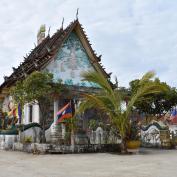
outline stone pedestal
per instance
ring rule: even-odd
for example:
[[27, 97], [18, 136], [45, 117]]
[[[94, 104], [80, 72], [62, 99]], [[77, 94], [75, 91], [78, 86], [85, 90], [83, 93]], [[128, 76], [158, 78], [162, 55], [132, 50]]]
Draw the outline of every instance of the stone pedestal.
[[54, 100], [54, 121], [52, 125], [51, 126], [51, 134], [50, 135], [51, 139], [51, 143], [58, 144], [60, 139], [63, 138], [61, 136], [60, 129], [58, 125], [56, 125], [57, 118], [58, 106], [58, 100]]
[[50, 134], [51, 138], [51, 143], [58, 144], [59, 144], [61, 139], [62, 139], [62, 136], [61, 131], [58, 125], [52, 124], [51, 129], [51, 136]]
[[64, 140], [66, 131], [66, 126], [62, 123], [61, 125], [62, 137]]

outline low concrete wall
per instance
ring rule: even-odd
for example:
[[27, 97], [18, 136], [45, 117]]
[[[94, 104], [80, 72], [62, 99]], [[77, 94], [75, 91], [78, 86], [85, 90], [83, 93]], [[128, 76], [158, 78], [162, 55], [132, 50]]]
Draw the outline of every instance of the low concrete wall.
[[21, 133], [20, 138], [22, 142], [23, 140], [24, 142], [25, 138], [31, 137], [32, 142], [38, 142], [39, 143], [40, 142], [41, 128], [39, 127], [34, 127], [30, 128], [22, 132]]
[[[60, 130], [54, 125], [52, 125], [49, 129], [45, 130], [46, 144], [40, 144], [41, 140], [42, 131], [39, 125], [30, 125], [30, 124], [25, 126], [23, 130], [19, 131], [19, 133], [16, 129], [16, 134], [12, 135], [0, 135], [0, 149], [12, 150], [10, 149], [28, 152], [33, 152], [46, 153], [48, 152], [53, 153], [57, 152], [58, 153], [69, 153], [92, 152], [105, 151], [106, 147], [109, 152], [108, 147], [112, 147], [112, 143], [114, 146], [118, 147], [121, 141], [116, 137], [109, 132], [107, 132], [103, 131], [101, 127], [98, 127], [96, 131], [91, 131], [88, 135], [84, 132], [82, 132], [78, 133], [73, 136], [75, 144], [74, 147], [70, 145], [71, 141], [69, 136], [65, 138], [62, 134], [61, 130]], [[69, 133], [71, 132], [67, 132], [65, 133]]]
[[160, 135], [160, 131], [156, 126], [152, 125], [145, 131], [141, 130], [141, 134], [142, 146], [147, 147], [161, 147]]
[[[153, 123], [151, 123], [151, 124], [144, 128], [142, 128], [141, 133], [142, 146], [145, 147], [149, 147], [166, 148], [170, 148], [174, 146], [176, 142], [177, 137], [177, 125], [171, 125], [164, 127], [166, 126], [161, 127], [161, 125], [157, 122]], [[175, 142], [173, 142], [174, 140]]]
[[14, 143], [12, 149], [16, 151], [20, 151], [37, 154], [54, 153], [62, 153], [66, 154], [71, 153], [81, 153], [98, 152], [119, 152], [120, 150], [120, 145], [116, 144], [110, 145], [75, 145], [74, 147], [69, 145], [64, 145], [46, 144], [32, 143], [30, 144]]
[[18, 135], [0, 135], [0, 149], [8, 149], [6, 150], [11, 149], [12, 149], [14, 143], [17, 142], [18, 138]]
[[13, 148], [13, 144], [17, 142], [25, 142], [25, 139], [30, 137], [31, 138], [31, 142], [38, 142], [39, 144], [40, 140], [40, 136], [41, 128], [39, 127], [34, 127], [30, 128], [24, 131], [20, 132], [19, 133], [18, 135], [14, 134], [16, 135], [1, 134], [0, 137], [0, 149], [11, 149]]
[[50, 144], [46, 144], [34, 143], [25, 143], [25, 144], [18, 142], [17, 142], [13, 144], [13, 146], [12, 150], [17, 151], [21, 151], [31, 153], [47, 153], [48, 149], [50, 148]]

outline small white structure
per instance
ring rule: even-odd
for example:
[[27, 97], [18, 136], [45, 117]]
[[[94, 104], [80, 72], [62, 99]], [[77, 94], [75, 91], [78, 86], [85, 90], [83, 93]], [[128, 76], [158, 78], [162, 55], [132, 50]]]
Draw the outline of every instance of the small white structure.
[[96, 135], [95, 144], [103, 144], [104, 138], [103, 134], [104, 132], [102, 128], [100, 127], [99, 126], [96, 130]]
[[143, 143], [145, 144], [149, 144], [153, 146], [160, 146], [161, 143], [160, 138], [160, 130], [154, 125], [150, 126], [146, 131], [141, 130], [141, 138]]

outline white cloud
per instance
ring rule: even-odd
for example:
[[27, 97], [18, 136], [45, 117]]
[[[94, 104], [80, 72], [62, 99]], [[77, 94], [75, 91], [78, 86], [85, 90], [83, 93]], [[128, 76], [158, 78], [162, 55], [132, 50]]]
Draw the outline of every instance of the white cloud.
[[166, 81], [174, 86], [177, 86], [177, 82], [176, 78], [177, 72], [176, 68], [177, 62], [177, 24], [176, 26], [177, 16], [176, 11], [177, 5], [177, 1], [161, 0], [112, 0], [108, 1], [104, 0], [91, 1], [77, 0], [37, 0], [39, 1], [31, 0], [26, 1], [20, 0], [13, 1], [7, 0], [1, 0], [0, 3], [0, 58], [0, 82], [3, 82], [3, 75], [9, 75], [12, 71], [11, 67], [16, 66], [22, 61], [24, 56], [34, 47], [34, 42], [36, 42], [36, 34], [38, 29], [41, 24], [45, 23], [48, 27], [51, 26], [51, 33], [55, 32], [60, 27], [63, 16], [65, 19], [65, 25], [67, 24], [75, 18], [76, 10], [79, 6], [79, 18], [85, 29], [95, 50], [103, 56], [102, 60], [108, 72], [113, 72], [113, 75], [117, 75], [121, 85], [128, 85], [129, 81], [141, 76], [145, 72], [149, 70], [155, 70], [160, 78], [164, 81]]

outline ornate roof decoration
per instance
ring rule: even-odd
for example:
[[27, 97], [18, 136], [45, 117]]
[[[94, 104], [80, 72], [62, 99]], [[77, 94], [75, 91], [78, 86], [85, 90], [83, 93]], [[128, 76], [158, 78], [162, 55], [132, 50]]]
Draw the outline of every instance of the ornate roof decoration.
[[31, 50], [30, 54], [25, 57], [24, 56], [24, 61], [16, 68], [13, 67], [13, 73], [9, 76], [4, 76], [4, 81], [0, 87], [1, 92], [3, 88], [12, 86], [15, 82], [19, 80], [23, 80], [26, 76], [32, 73], [33, 71], [40, 70], [50, 62], [50, 61], [55, 55], [60, 48], [63, 43], [67, 38], [72, 31], [74, 30], [78, 33], [79, 33], [82, 39], [90, 52], [90, 55], [92, 55], [91, 60], [92, 65], [96, 68], [98, 68], [102, 71], [105, 76], [109, 78], [111, 74], [107, 74], [101, 63], [100, 64], [101, 58], [101, 54], [99, 57], [92, 48], [90, 43], [84, 30], [82, 26], [79, 22], [77, 18], [76, 20], [72, 22], [64, 29], [62, 27], [55, 33], [50, 37], [48, 33], [48, 35], [42, 42], [33, 49]]

